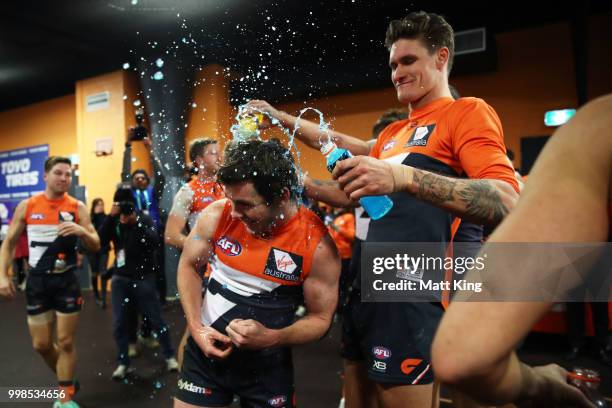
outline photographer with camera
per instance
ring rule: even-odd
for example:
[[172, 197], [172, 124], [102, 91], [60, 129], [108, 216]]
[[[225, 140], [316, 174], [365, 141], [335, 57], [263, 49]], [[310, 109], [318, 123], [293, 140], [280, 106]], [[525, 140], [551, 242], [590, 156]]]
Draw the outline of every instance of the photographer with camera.
[[[135, 113], [135, 118], [137, 125], [128, 129], [128, 133], [125, 148], [121, 177], [121, 182], [131, 184], [131, 190], [137, 210], [146, 214], [152, 218], [155, 228], [160, 238], [158, 246], [155, 250], [155, 256], [154, 260], [157, 265], [155, 280], [157, 293], [162, 306], [166, 300], [166, 281], [164, 265], [164, 253], [163, 242], [161, 238], [164, 228], [165, 220], [162, 210], [159, 205], [165, 187], [165, 178], [160, 160], [154, 153], [151, 140], [148, 136], [149, 131], [144, 125], [144, 110], [141, 106]], [[140, 329], [140, 336], [137, 335], [138, 329], [138, 315], [131, 315], [130, 319], [134, 323], [129, 326], [134, 329], [130, 334], [130, 356], [135, 358], [138, 354], [138, 341], [150, 348], [154, 348], [158, 346], [157, 342], [151, 335], [150, 325], [145, 320]], [[132, 142], [142, 141], [144, 145], [150, 153], [151, 162], [153, 171], [152, 179], [145, 169], [137, 169], [131, 173], [132, 151]]]
[[113, 318], [113, 333], [118, 349], [118, 366], [112, 375], [112, 379], [123, 379], [127, 375], [130, 362], [128, 354], [129, 334], [131, 330], [129, 317], [130, 309], [134, 304], [158, 335], [168, 371], [176, 371], [178, 366], [171, 343], [167, 324], [162, 320], [160, 303], [155, 293], [155, 273], [157, 266], [155, 259], [155, 251], [159, 244], [159, 236], [151, 217], [143, 212], [137, 211], [130, 186], [124, 184], [115, 192], [112, 209], [98, 232], [103, 243], [113, 242], [115, 253], [114, 274], [111, 285], [111, 295]]

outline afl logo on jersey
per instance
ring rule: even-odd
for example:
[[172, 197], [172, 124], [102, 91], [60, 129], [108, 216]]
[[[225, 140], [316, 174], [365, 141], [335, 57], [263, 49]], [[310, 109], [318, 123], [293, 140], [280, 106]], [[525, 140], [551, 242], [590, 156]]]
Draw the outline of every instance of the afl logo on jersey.
[[272, 407], [279, 408], [285, 406], [285, 405], [287, 401], [287, 397], [284, 395], [280, 395], [272, 398], [268, 400], [268, 404]]
[[37, 213], [33, 213], [30, 215], [30, 219], [35, 220], [40, 220], [44, 219], [44, 214]]
[[242, 247], [239, 243], [224, 236], [217, 240], [216, 245], [225, 255], [230, 256], [236, 256], [240, 255], [242, 251]]
[[212, 197], [206, 196], [201, 198], [201, 202], [205, 203], [209, 203], [215, 200], [214, 199], [213, 197]]

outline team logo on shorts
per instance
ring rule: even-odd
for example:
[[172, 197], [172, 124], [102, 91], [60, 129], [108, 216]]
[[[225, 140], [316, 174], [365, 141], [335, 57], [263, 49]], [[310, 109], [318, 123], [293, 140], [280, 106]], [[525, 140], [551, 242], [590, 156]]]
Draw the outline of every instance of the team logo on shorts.
[[285, 405], [287, 401], [287, 397], [284, 395], [280, 395], [272, 397], [268, 400], [268, 404], [272, 407], [279, 408], [285, 406]]
[[269, 254], [264, 272], [265, 275], [271, 276], [280, 279], [294, 282], [299, 281], [301, 275], [303, 258], [301, 256], [284, 251], [276, 248], [272, 248]]
[[373, 347], [372, 351], [373, 357], [377, 359], [384, 360], [390, 358], [392, 354], [390, 350], [384, 347], [378, 346], [374, 347]]
[[216, 245], [225, 255], [230, 256], [237, 256], [241, 254], [242, 250], [241, 244], [223, 235], [218, 241], [217, 239]]
[[59, 221], [62, 222], [73, 222], [75, 219], [74, 213], [64, 211], [60, 211], [59, 214]]
[[413, 133], [406, 145], [407, 147], [414, 146], [426, 146], [429, 138], [433, 132], [436, 125], [432, 123], [431, 125], [419, 127], [416, 128]]

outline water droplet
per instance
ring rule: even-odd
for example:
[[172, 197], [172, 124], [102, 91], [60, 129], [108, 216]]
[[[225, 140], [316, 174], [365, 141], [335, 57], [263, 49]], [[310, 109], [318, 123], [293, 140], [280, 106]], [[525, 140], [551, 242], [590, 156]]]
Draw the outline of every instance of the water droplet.
[[138, 99], [134, 101], [133, 104], [136, 108], [137, 107], [141, 105], [141, 101]]
[[163, 79], [164, 77], [163, 73], [161, 71], [157, 71], [153, 76], [153, 79], [158, 81]]
[[124, 63], [122, 67], [126, 70], [130, 68], [130, 64], [127, 62], [125, 63]]
[[157, 67], [162, 68], [164, 64], [164, 61], [160, 58], [159, 58], [155, 61]]
[[138, 4], [138, 0], [131, 0], [131, 4], [133, 5], [137, 5]]

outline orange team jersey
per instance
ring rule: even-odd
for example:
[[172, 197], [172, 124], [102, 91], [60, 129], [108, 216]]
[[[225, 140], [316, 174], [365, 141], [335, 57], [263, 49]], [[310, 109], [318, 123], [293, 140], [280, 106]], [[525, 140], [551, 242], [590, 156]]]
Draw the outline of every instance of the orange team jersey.
[[352, 247], [355, 237], [355, 216], [351, 213], [345, 213], [335, 218], [331, 223], [340, 230], [338, 231], [331, 227], [328, 227], [329, 232], [337, 247], [341, 259], [350, 259], [352, 255]]
[[230, 321], [236, 318], [256, 320], [270, 328], [283, 328], [293, 323], [295, 309], [303, 302], [302, 285], [310, 272], [315, 251], [321, 239], [327, 232], [325, 226], [313, 212], [300, 206], [297, 214], [274, 232], [271, 238], [265, 239], [254, 235], [248, 231], [244, 223], [231, 217], [232, 203], [227, 200], [212, 241], [214, 246], [212, 259], [210, 263], [212, 271], [202, 305], [201, 317], [203, 324], [212, 326], [223, 334]]
[[[28, 199], [25, 216], [25, 222], [27, 227], [30, 273], [37, 274], [66, 271], [76, 266], [76, 259], [77, 237], [73, 235], [60, 237], [57, 232], [60, 223], [70, 221], [78, 223], [78, 200], [66, 194], [61, 198], [56, 200], [51, 200], [43, 193]], [[56, 265], [56, 259], [64, 259], [64, 267], [58, 269]]]
[[[409, 118], [389, 125], [381, 132], [369, 155], [386, 161], [405, 165], [453, 178], [485, 178], [507, 181], [518, 193], [518, 184], [511, 163], [507, 157], [500, 120], [494, 110], [480, 98], [462, 98], [455, 100], [449, 97], [443, 97], [411, 111]], [[425, 242], [440, 243], [439, 256], [443, 257], [453, 233], [452, 223], [455, 218], [451, 213], [404, 192], [389, 194], [395, 205], [386, 216], [370, 222], [367, 241], [372, 242]], [[440, 275], [438, 280], [443, 280], [446, 271], [438, 271]]]
[[187, 223], [190, 229], [193, 229], [199, 215], [208, 205], [217, 200], [225, 197], [224, 191], [221, 185], [215, 181], [203, 181], [198, 178], [195, 178], [181, 188], [175, 197], [171, 213], [187, 220]]

